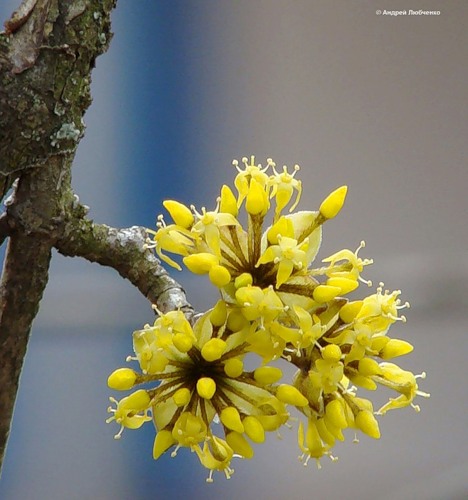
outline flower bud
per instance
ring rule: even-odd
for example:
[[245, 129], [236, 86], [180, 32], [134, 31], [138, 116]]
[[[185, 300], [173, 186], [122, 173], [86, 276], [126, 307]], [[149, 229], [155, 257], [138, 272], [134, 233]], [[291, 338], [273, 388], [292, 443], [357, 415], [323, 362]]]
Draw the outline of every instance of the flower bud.
[[191, 391], [187, 388], [184, 387], [177, 390], [172, 397], [176, 405], [180, 407], [185, 406], [190, 401], [191, 395]]
[[231, 280], [231, 275], [227, 268], [223, 266], [219, 265], [214, 265], [209, 271], [209, 278], [212, 283], [219, 288], [226, 286]]
[[332, 344], [328, 344], [330, 345], [325, 346], [322, 351], [322, 358], [325, 360], [335, 362], [339, 361], [341, 358], [342, 353], [340, 348], [338, 345]]
[[227, 317], [227, 311], [226, 302], [223, 300], [219, 300], [213, 309], [210, 314], [210, 321], [214, 326], [219, 327], [223, 325], [226, 321]]
[[251, 446], [248, 442], [243, 435], [237, 432], [231, 432], [226, 435], [226, 441], [235, 453], [241, 456], [241, 457], [249, 459], [253, 457], [254, 452]]
[[390, 339], [379, 353], [380, 357], [385, 360], [404, 355], [409, 353], [413, 351], [413, 346], [409, 343], [405, 341], [397, 339]]
[[358, 288], [359, 284], [358, 280], [348, 278], [338, 277], [332, 277], [327, 280], [327, 285], [341, 288], [340, 294], [346, 294], [351, 292]]
[[276, 367], [267, 366], [263, 366], [258, 368], [254, 371], [254, 379], [258, 382], [263, 385], [270, 385], [275, 383], [281, 379], [283, 375], [282, 370]]
[[241, 420], [240, 415], [238, 411], [235, 407], [225, 407], [221, 412], [219, 416], [222, 423], [229, 429], [239, 433], [244, 433], [244, 426]]
[[220, 205], [220, 212], [224, 213], [228, 213], [236, 217], [238, 213], [237, 201], [231, 189], [227, 185], [223, 185], [221, 190]]
[[319, 303], [324, 303], [329, 301], [336, 297], [341, 292], [341, 288], [333, 286], [325, 285], [318, 285], [313, 291], [312, 295], [314, 300]]
[[137, 376], [136, 372], [129, 368], [121, 368], [114, 371], [108, 378], [108, 384], [109, 388], [116, 390], [126, 390], [130, 389], [134, 386]]
[[253, 281], [253, 276], [249, 273], [245, 272], [235, 278], [234, 284], [236, 289], [237, 289], [251, 285], [252, 285]]
[[300, 393], [298, 389], [293, 386], [286, 384], [281, 384], [278, 388], [276, 393], [276, 397], [281, 401], [287, 404], [290, 404], [299, 407], [306, 407], [309, 403], [306, 397]]
[[265, 429], [257, 418], [253, 416], [248, 416], [243, 419], [243, 423], [246, 435], [254, 442], [257, 443], [263, 443], [265, 440]]
[[208, 377], [201, 377], [197, 382], [196, 386], [198, 395], [205, 399], [211, 399], [214, 395], [216, 391], [216, 383], [212, 378]]
[[218, 257], [212, 254], [208, 253], [201, 252], [201, 253], [194, 254], [184, 257], [183, 261], [186, 266], [189, 270], [195, 274], [204, 274], [208, 273], [213, 266], [218, 264]]
[[215, 361], [221, 358], [225, 351], [227, 346], [225, 341], [221, 339], [217, 338], [212, 338], [206, 342], [203, 346], [201, 350], [202, 355], [205, 360], [210, 362]]
[[327, 219], [331, 219], [335, 217], [340, 211], [343, 207], [346, 196], [347, 190], [347, 186], [342, 186], [331, 193], [330, 193], [320, 206], [319, 210], [323, 217]]
[[183, 353], [187, 352], [192, 348], [194, 340], [192, 337], [184, 333], [178, 333], [174, 335], [172, 339], [173, 343], [177, 350]]
[[361, 410], [355, 417], [355, 423], [358, 428], [363, 432], [369, 436], [375, 439], [380, 439], [380, 432], [377, 420], [375, 418], [372, 412], [368, 410]]
[[355, 301], [347, 303], [341, 308], [339, 313], [341, 320], [345, 323], [352, 323], [362, 307], [363, 301], [359, 300], [360, 301]]
[[171, 431], [167, 430], [162, 430], [157, 433], [155, 439], [153, 449], [153, 458], [156, 460], [166, 451], [173, 445], [177, 442], [173, 437]]
[[243, 372], [244, 370], [244, 366], [242, 360], [238, 358], [229, 358], [224, 364], [224, 371], [227, 376], [231, 378], [236, 378], [240, 376]]
[[269, 205], [268, 197], [266, 192], [262, 185], [253, 178], [250, 181], [249, 190], [247, 195], [245, 208], [250, 215], [264, 215], [268, 211]]
[[333, 425], [340, 429], [343, 429], [347, 427], [347, 422], [344, 410], [343, 405], [339, 400], [335, 399], [328, 403], [325, 409], [326, 417], [330, 422]]
[[130, 395], [122, 400], [121, 399], [121, 404], [122, 408], [129, 409], [136, 412], [142, 411], [146, 409], [150, 406], [151, 399], [147, 391], [140, 389]]

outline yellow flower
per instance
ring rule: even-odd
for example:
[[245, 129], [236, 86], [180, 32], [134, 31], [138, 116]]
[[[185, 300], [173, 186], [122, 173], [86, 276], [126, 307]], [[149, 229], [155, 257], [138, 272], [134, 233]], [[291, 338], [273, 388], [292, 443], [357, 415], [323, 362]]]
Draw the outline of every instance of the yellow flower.
[[[109, 410], [114, 414], [108, 421], [115, 421], [121, 425], [120, 436], [124, 428], [136, 429], [151, 419], [150, 412], [157, 430], [153, 453], [156, 458], [175, 445], [174, 457], [180, 447], [187, 447], [195, 451], [202, 464], [212, 471], [223, 470], [228, 477], [232, 472], [229, 465], [234, 452], [224, 438], [234, 431], [237, 435], [229, 437], [228, 441], [234, 443], [238, 455], [242, 449], [249, 457], [254, 453], [247, 441], [263, 442], [265, 432], [275, 431], [288, 420], [289, 416], [285, 403], [308, 403], [293, 386], [275, 385], [283, 374], [271, 366], [276, 377], [261, 376], [269, 367], [260, 368], [263, 372], [247, 372], [243, 370], [243, 358], [249, 347], [245, 341], [246, 331], [232, 331], [229, 325], [237, 323], [225, 313], [223, 323], [219, 325], [219, 311], [212, 310], [204, 314], [195, 324], [193, 329], [180, 311], [163, 314], [157, 319], [154, 326], [135, 332], [134, 339], [135, 354], [143, 373], [139, 374], [129, 369], [118, 369], [109, 378], [109, 385], [116, 389], [128, 389], [131, 383], [157, 383], [154, 387], [134, 392], [119, 402], [112, 398], [117, 407]], [[161, 372], [152, 371], [151, 358], [155, 354], [161, 354], [167, 361], [160, 364]], [[176, 340], [181, 334], [193, 340], [189, 350], [179, 348]], [[218, 417], [222, 425], [214, 425]], [[217, 437], [214, 431], [224, 433]]]
[[[119, 439], [124, 428], [136, 429], [152, 419], [156, 428], [153, 455], [156, 460], [169, 449], [174, 457], [180, 448], [189, 448], [209, 471], [208, 482], [212, 481], [214, 471], [222, 471], [228, 479], [232, 474], [231, 462], [234, 456], [250, 459], [255, 455], [255, 445], [263, 443], [267, 432], [277, 432], [289, 419], [293, 408], [307, 419], [298, 425], [298, 443], [305, 465], [312, 458], [318, 462], [324, 454], [334, 460], [331, 451], [336, 441], [343, 441], [348, 428], [378, 440], [380, 436], [378, 417], [389, 410], [409, 406], [419, 410], [413, 403], [415, 396], [429, 396], [418, 389], [417, 378], [425, 378], [386, 361], [408, 354], [413, 348], [409, 342], [389, 337], [390, 327], [397, 321], [406, 322], [400, 311], [410, 305], [401, 303], [399, 291], [384, 291], [382, 282], [374, 293], [350, 302], [347, 296], [363, 284], [372, 285], [361, 277], [364, 267], [373, 262], [358, 255], [364, 242], [353, 252], [347, 249], [337, 251], [317, 265], [315, 260], [321, 244], [323, 223], [336, 217], [344, 205], [348, 187], [342, 186], [327, 196], [316, 211], [295, 211], [302, 193], [302, 183], [296, 177], [298, 166], [290, 173], [285, 165], [280, 173], [270, 158], [263, 167], [252, 158], [233, 162], [237, 171], [233, 190], [224, 184], [213, 212], [186, 206], [174, 200], [166, 200], [164, 204], [174, 223], [167, 225], [159, 215], [156, 231], [148, 230], [148, 245], [167, 264], [180, 269], [180, 265], [166, 254], [175, 254], [192, 273], [206, 275], [219, 292], [219, 298], [214, 307], [190, 324], [181, 311], [160, 314], [154, 323], [134, 332], [133, 341], [135, 356], [126, 359], [138, 362], [141, 372], [128, 368], [117, 369], [109, 376], [108, 384], [112, 389], [135, 391], [119, 401], [110, 399], [116, 405], [109, 420], [120, 424]], [[373, 392], [382, 386], [397, 393], [375, 413], [371, 401], [358, 396], [359, 387]], [[296, 369], [291, 381], [284, 376], [289, 370], [268, 364], [273, 361], [286, 363]], [[145, 389], [135, 389], [145, 383]], [[283, 214], [289, 204], [289, 213]]]

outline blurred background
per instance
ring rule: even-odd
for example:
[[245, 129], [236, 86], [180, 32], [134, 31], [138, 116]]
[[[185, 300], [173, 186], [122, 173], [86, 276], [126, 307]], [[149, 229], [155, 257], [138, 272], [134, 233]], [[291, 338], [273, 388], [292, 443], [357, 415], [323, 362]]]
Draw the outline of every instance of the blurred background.
[[[154, 318], [148, 302], [114, 272], [83, 261], [54, 256], [49, 286], [33, 328], [0, 488], [0, 498], [7, 500], [118, 499], [301, 499], [305, 498], [416, 499], [467, 499], [467, 354], [466, 307], [468, 303], [467, 159], [468, 3], [464, 0], [353, 0], [142, 0], [135, 2], [120, 0], [113, 17], [114, 38], [108, 53], [98, 59], [92, 86], [94, 102], [86, 116], [87, 132], [79, 148], [74, 171], [74, 186], [82, 201], [91, 206], [91, 218], [114, 226], [153, 225], [164, 197], [213, 208], [221, 184], [233, 182], [232, 159], [255, 154], [262, 163], [271, 156], [279, 166], [299, 164], [304, 189], [300, 209], [315, 209], [331, 190], [345, 183], [349, 186], [347, 204], [337, 219], [326, 225], [320, 259], [342, 248], [355, 249], [364, 238], [368, 246], [360, 253], [376, 262], [364, 275], [393, 289], [402, 289], [402, 299], [411, 301], [407, 324], [393, 326], [393, 336], [408, 339], [416, 349], [399, 364], [416, 373], [427, 371], [427, 379], [419, 384], [432, 398], [417, 400], [423, 410], [418, 414], [409, 408], [389, 413], [380, 420], [382, 437], [378, 442], [364, 436], [356, 446], [350, 436], [334, 450], [340, 461], [333, 463], [323, 458], [320, 472], [312, 462], [306, 469], [297, 461], [296, 429], [282, 431], [282, 441], [272, 436], [257, 451], [253, 461], [234, 461], [235, 474], [229, 483], [218, 473], [212, 486], [205, 483], [206, 473], [194, 455], [182, 449], [175, 460], [166, 455], [156, 462], [151, 458], [154, 430], [150, 424], [138, 432], [126, 431], [121, 441], [112, 440], [118, 426], [106, 424], [108, 400], [107, 376], [131, 353], [131, 332]], [[211, 305], [216, 297], [205, 280], [180, 273], [176, 277], [183, 283], [194, 306], [201, 311]], [[376, 9], [410, 9], [440, 10], [439, 16], [376, 16]], [[2, 21], [17, 7], [19, 0], [4, 0], [0, 7]]]

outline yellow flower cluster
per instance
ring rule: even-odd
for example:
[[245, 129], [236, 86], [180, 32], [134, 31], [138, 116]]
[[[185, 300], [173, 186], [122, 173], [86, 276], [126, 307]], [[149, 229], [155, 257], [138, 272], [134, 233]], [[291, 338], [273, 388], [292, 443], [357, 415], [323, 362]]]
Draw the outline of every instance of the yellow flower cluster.
[[[409, 306], [400, 302], [399, 291], [389, 292], [380, 285], [374, 293], [361, 300], [349, 300], [345, 296], [357, 289], [360, 283], [372, 284], [359, 276], [365, 266], [373, 262], [357, 255], [364, 243], [355, 251], [342, 250], [323, 260], [320, 267], [311, 267], [321, 243], [322, 224], [338, 215], [344, 203], [347, 189], [344, 185], [331, 193], [321, 204], [318, 211], [294, 211], [303, 190], [296, 176], [298, 165], [291, 174], [285, 166], [280, 173], [271, 158], [263, 168], [253, 158], [234, 163], [238, 172], [234, 182], [237, 194], [224, 184], [214, 211], [198, 210], [173, 200], [164, 201], [164, 206], [173, 220], [169, 225], [159, 215], [156, 231], [147, 231], [153, 238], [147, 242], [162, 260], [177, 269], [182, 267], [167, 254], [179, 255], [184, 265], [194, 274], [206, 274], [220, 292], [220, 301], [191, 325], [180, 310], [160, 315], [153, 325], [134, 332], [133, 345], [140, 372], [121, 367], [110, 375], [107, 385], [116, 390], [129, 390], [142, 383], [155, 387], [137, 390], [119, 401], [111, 398], [116, 407], [108, 409], [112, 415], [108, 420], [120, 424], [119, 438], [124, 428], [136, 429], [151, 419], [157, 430], [153, 451], [155, 460], [170, 448], [174, 457], [180, 447], [190, 448], [210, 472], [208, 481], [212, 481], [213, 470], [221, 470], [230, 478], [232, 456], [252, 458], [255, 444], [262, 443], [267, 432], [277, 431], [288, 422], [292, 406], [305, 416], [306, 424], [298, 423], [298, 442], [304, 463], [329, 455], [336, 441], [344, 439], [343, 432], [347, 427], [379, 439], [380, 433], [376, 417], [392, 409], [412, 405], [416, 395], [429, 396], [418, 390], [417, 376], [387, 361], [411, 352], [413, 346], [402, 340], [390, 338], [387, 333], [393, 322], [406, 320], [398, 311]], [[357, 387], [373, 390], [379, 385], [393, 389], [397, 394], [375, 413], [371, 401], [357, 396]], [[270, 363], [280, 358], [298, 370], [290, 384], [283, 382], [283, 371]], [[248, 353], [256, 362], [254, 370], [246, 370], [243, 360]], [[292, 202], [288, 214], [283, 213]]]

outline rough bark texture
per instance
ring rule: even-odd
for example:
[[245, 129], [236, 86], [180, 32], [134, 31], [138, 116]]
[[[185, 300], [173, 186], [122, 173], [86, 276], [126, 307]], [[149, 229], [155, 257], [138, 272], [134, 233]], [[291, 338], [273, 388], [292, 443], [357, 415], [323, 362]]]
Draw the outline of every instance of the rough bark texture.
[[145, 248], [146, 233], [144, 228], [137, 226], [119, 229], [102, 224], [97, 224], [83, 217], [85, 211], [83, 206], [77, 205], [76, 209], [69, 214], [62, 237], [56, 243], [56, 247], [61, 254], [69, 256], [79, 256], [102, 265], [112, 267], [118, 271], [121, 276], [127, 279], [138, 288], [143, 295], [162, 312], [166, 312], [181, 309], [190, 320], [195, 312], [187, 301], [184, 291], [176, 281], [170, 277], [159, 261], [150, 250]]
[[0, 467], [5, 452], [18, 385], [31, 327], [47, 282], [51, 250], [56, 246], [64, 255], [77, 256], [115, 268], [123, 277], [128, 278], [151, 301], [164, 311], [180, 308], [190, 317], [193, 313], [180, 286], [168, 276], [154, 256], [144, 248], [144, 232], [143, 228], [116, 229], [94, 223], [86, 218], [86, 211], [77, 201], [71, 187], [71, 167], [78, 143], [84, 132], [83, 115], [90, 103], [90, 78], [96, 57], [107, 49], [110, 38], [110, 14], [117, 0], [25, 0], [5, 24], [6, 31], [0, 34], [0, 200], [13, 186], [13, 193], [5, 203], [6, 211], [0, 217], [0, 243], [9, 238], [0, 287]]

